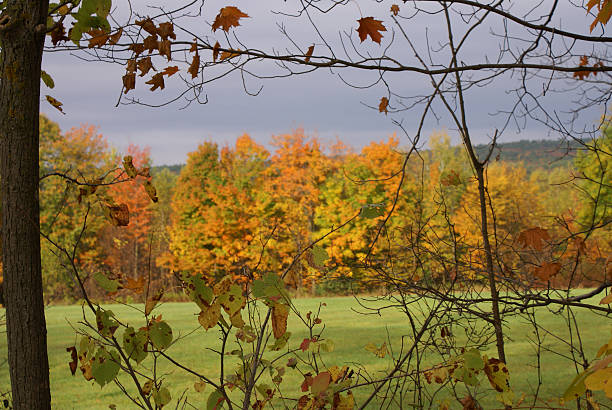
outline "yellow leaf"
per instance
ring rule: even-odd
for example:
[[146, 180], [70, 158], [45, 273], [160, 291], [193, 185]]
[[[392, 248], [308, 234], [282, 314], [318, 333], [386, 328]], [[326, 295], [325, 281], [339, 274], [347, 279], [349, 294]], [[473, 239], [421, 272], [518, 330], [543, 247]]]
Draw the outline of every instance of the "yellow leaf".
[[606, 388], [606, 384], [611, 380], [612, 376], [612, 368], [606, 368], [595, 371], [591, 374], [585, 378], [584, 383], [587, 388], [591, 390], [603, 390]]
[[371, 352], [380, 358], [384, 358], [388, 352], [386, 346], [386, 342], [383, 343], [380, 348], [376, 347], [377, 346], [370, 342], [365, 347], [365, 349]]
[[221, 308], [218, 302], [214, 301], [213, 304], [206, 309], [202, 310], [198, 317], [199, 322], [205, 330], [207, 330], [215, 326], [219, 320], [221, 315]]

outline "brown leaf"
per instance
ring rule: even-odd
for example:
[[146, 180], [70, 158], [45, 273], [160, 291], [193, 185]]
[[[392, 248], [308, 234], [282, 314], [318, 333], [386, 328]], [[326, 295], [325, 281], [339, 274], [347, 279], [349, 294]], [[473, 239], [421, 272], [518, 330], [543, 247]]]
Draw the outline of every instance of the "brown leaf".
[[272, 309], [272, 324], [274, 336], [277, 340], [284, 335], [287, 329], [287, 320], [289, 312], [289, 309], [287, 305], [280, 303], [275, 303]]
[[118, 205], [108, 205], [109, 215], [112, 224], [116, 226], [127, 226], [129, 223], [129, 211], [128, 206], [124, 203]]
[[61, 41], [66, 41], [70, 39], [66, 36], [66, 34], [65, 28], [62, 22], [58, 22], [54, 28], [49, 34], [51, 37], [52, 44], [55, 46]]
[[135, 72], [137, 68], [137, 64], [135, 59], [129, 59], [127, 62], [126, 67], [126, 71], [129, 73], [133, 73]]
[[130, 155], [128, 155], [123, 157], [123, 166], [124, 170], [128, 176], [128, 177], [133, 178], [135, 178], [138, 174], [138, 172], [136, 168], [133, 164], [133, 157]]
[[167, 40], [169, 37], [175, 40], [176, 40], [176, 35], [174, 32], [174, 27], [172, 23], [170, 22], [159, 23], [157, 30], [157, 34], [164, 40]]
[[145, 57], [147, 58], [140, 59], [137, 64], [138, 69], [141, 71], [139, 76], [142, 77], [148, 73], [151, 69], [155, 70], [155, 69], [152, 64], [152, 61], [150, 57]]
[[240, 26], [239, 19], [245, 17], [250, 17], [241, 11], [237, 7], [231, 6], [226, 6], [221, 9], [219, 13], [216, 17], [214, 23], [213, 21], [212, 30], [213, 32], [221, 27], [224, 31], [228, 32], [231, 27], [235, 27]]
[[317, 395], [326, 391], [331, 381], [331, 374], [326, 371], [320, 373], [313, 378], [313, 382], [311, 386], [311, 390], [312, 394]]
[[461, 399], [460, 402], [463, 406], [463, 410], [475, 410], [478, 408], [476, 402], [472, 396], [468, 395]]
[[150, 53], [154, 50], [158, 49], [160, 45], [159, 41], [157, 39], [157, 35], [155, 34], [156, 35], [151, 35], [145, 38], [143, 42], [143, 46], [145, 50], [146, 50]]
[[139, 26], [144, 30], [150, 34], [157, 34], [157, 29], [151, 18], [145, 18], [147, 19], [139, 20], [135, 21], [135, 24]]
[[124, 93], [127, 94], [130, 90], [135, 89], [135, 86], [136, 74], [132, 72], [128, 72], [121, 78], [123, 79]]
[[358, 20], [359, 26], [357, 30], [362, 43], [366, 39], [369, 34], [371, 40], [380, 44], [383, 36], [379, 31], [387, 31], [383, 24], [381, 20], [377, 20], [372, 17], [366, 17]]
[[99, 47], [104, 46], [109, 39], [109, 35], [104, 30], [98, 29], [93, 29], [86, 32], [92, 37], [88, 41], [88, 48]]
[[63, 103], [59, 101], [53, 97], [46, 95], [46, 98], [49, 103], [55, 108], [64, 114], [62, 107]]
[[315, 45], [311, 45], [308, 49], [305, 55], [305, 62], [309, 62], [314, 50]]
[[156, 193], [156, 189], [154, 185], [152, 184], [150, 180], [146, 180], [142, 183], [143, 187], [144, 185], [145, 191], [151, 200], [152, 202], [156, 203], [158, 202], [158, 198]]
[[191, 44], [189, 52], [197, 52], [198, 48], [197, 42], [197, 38], [194, 38], [194, 42]]
[[76, 348], [75, 346], [71, 346], [66, 348], [66, 352], [70, 352], [71, 356], [71, 361], [68, 363], [71, 371], [71, 373], [74, 377], [77, 367], [77, 361], [78, 357]]
[[109, 44], [114, 45], [116, 45], [121, 37], [123, 32], [123, 28], [119, 28], [119, 30], [114, 34], [110, 36], [109, 37]]
[[539, 279], [544, 282], [548, 281], [551, 277], [555, 276], [561, 269], [561, 264], [557, 262], [546, 262], [540, 266], [539, 266], [534, 269], [534, 275]]
[[179, 70], [178, 66], [168, 66], [170, 67], [166, 67], [162, 72], [162, 74], [169, 76], [167, 77], [174, 75], [175, 73], [179, 71]]
[[379, 112], [384, 112], [386, 116], [388, 112], [388, 105], [389, 101], [387, 97], [382, 97], [379, 104]]
[[[223, 51], [221, 54], [219, 61], [222, 61], [230, 58], [241, 55], [238, 53], [236, 53], [232, 51]], [[239, 49], [238, 51], [240, 51]]]
[[134, 43], [127, 47], [137, 55], [140, 55], [145, 49], [144, 45], [141, 43]]
[[123, 281], [123, 287], [132, 291], [139, 294], [144, 292], [145, 280], [145, 279], [144, 275], [141, 275], [135, 280], [130, 277]]
[[199, 54], [196, 53], [193, 57], [192, 62], [188, 70], [188, 73], [192, 75], [192, 79], [196, 77], [197, 77], [200, 66], [200, 58]]
[[313, 379], [311, 373], [306, 373], [304, 376], [304, 380], [301, 386], [301, 391], [304, 392], [308, 391], [310, 387], [313, 383]]
[[397, 4], [393, 4], [390, 9], [390, 10], [394, 16], [397, 16], [400, 10], [398, 5]]
[[153, 86], [149, 90], [154, 91], [158, 88], [164, 89], [165, 87], [164, 78], [162, 73], [156, 73], [149, 81], [145, 82], [145, 84], [149, 84]]
[[539, 227], [535, 227], [526, 230], [520, 233], [517, 239], [517, 241], [525, 247], [531, 247], [536, 250], [541, 251], [545, 245], [546, 241], [550, 240], [550, 236], [546, 230]]
[[164, 40], [159, 43], [158, 51], [159, 49], [159, 55], [162, 56], [166, 56], [168, 61], [171, 61], [171, 44], [172, 44], [170, 40]]
[[161, 299], [163, 295], [163, 289], [159, 289], [159, 291], [155, 293], [152, 297], [147, 300], [145, 304], [145, 315], [149, 315], [157, 304]]
[[219, 51], [220, 45], [218, 41], [217, 41], [214, 46], [213, 49], [213, 60], [215, 63], [219, 55]]

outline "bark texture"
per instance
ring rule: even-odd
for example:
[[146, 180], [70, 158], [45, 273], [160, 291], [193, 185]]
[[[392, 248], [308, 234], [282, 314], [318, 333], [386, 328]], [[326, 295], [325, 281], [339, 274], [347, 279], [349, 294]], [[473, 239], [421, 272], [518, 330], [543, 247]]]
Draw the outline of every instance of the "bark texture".
[[14, 409], [22, 410], [50, 409], [49, 372], [42, 286], [40, 254], [38, 184], [40, 75], [48, 1], [18, 0], [9, 0], [0, 18], [0, 192], [2, 200], [2, 246], [4, 285], [4, 297], [6, 304], [8, 355], [13, 405]]

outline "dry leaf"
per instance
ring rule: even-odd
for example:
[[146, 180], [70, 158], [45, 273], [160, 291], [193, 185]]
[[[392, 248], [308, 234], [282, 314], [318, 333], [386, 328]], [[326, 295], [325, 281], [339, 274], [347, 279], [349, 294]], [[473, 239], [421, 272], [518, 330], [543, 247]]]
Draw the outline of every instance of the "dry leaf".
[[166, 67], [162, 72], [162, 74], [169, 76], [167, 77], [174, 75], [175, 73], [179, 71], [179, 70], [178, 66], [168, 66], [170, 67]]
[[196, 53], [193, 57], [192, 62], [188, 70], [188, 73], [190, 73], [192, 77], [192, 79], [196, 77], [197, 77], [200, 66], [200, 57], [198, 53]]
[[387, 97], [382, 97], [379, 104], [379, 112], [384, 112], [385, 114], [385, 116], [388, 112], [388, 105], [389, 101]]
[[561, 269], [561, 264], [557, 262], [547, 262], [539, 266], [534, 269], [534, 275], [539, 279], [545, 282], [549, 280], [549, 279], [557, 274]]
[[239, 19], [245, 17], [250, 17], [241, 11], [237, 7], [231, 6], [226, 6], [221, 9], [219, 13], [216, 17], [213, 23], [212, 28], [213, 32], [220, 28], [227, 32], [228, 32], [231, 27], [235, 27], [240, 26]]
[[[238, 53], [233, 52], [233, 50], [231, 51], [223, 51], [221, 54], [219, 61], [223, 61], [223, 60], [231, 58], [237, 56], [241, 55]], [[241, 50], [236, 50], [239, 51]]]
[[61, 41], [66, 41], [70, 39], [66, 36], [66, 34], [65, 28], [62, 22], [58, 22], [55, 27], [49, 34], [51, 37], [52, 44], [55, 46]]
[[162, 73], [156, 73], [149, 81], [145, 82], [145, 84], [149, 84], [153, 86], [149, 89], [152, 91], [156, 90], [158, 88], [164, 89], [165, 87], [164, 79]]
[[135, 24], [139, 26], [144, 30], [150, 34], [157, 34], [157, 29], [155, 25], [151, 19], [149, 18], [145, 18], [147, 19], [139, 20], [135, 21]]
[[525, 247], [531, 247], [536, 250], [541, 251], [545, 245], [546, 241], [551, 240], [547, 230], [538, 227], [534, 227], [526, 230], [520, 233], [517, 239], [517, 241]]
[[132, 59], [129, 59], [127, 62], [126, 67], [126, 71], [129, 73], [133, 73], [136, 71], [137, 67], [137, 65], [136, 60]]
[[133, 51], [136, 55], [140, 55], [145, 49], [143, 44], [141, 43], [135, 43], [128, 46], [129, 50]]
[[109, 44], [114, 45], [116, 45], [120, 39], [122, 35], [123, 31], [123, 28], [119, 28], [119, 30], [114, 34], [109, 37]]
[[194, 38], [194, 42], [192, 43], [189, 51], [192, 52], [197, 52], [198, 49], [197, 40], [198, 39]]
[[274, 336], [277, 340], [284, 335], [287, 329], [287, 320], [289, 313], [289, 308], [287, 305], [280, 303], [275, 303], [272, 309], [272, 324]]
[[393, 4], [390, 9], [390, 10], [394, 16], [397, 16], [400, 10], [398, 5], [397, 4]]
[[171, 44], [172, 44], [170, 40], [164, 40], [159, 43], [158, 51], [159, 49], [159, 55], [162, 56], [166, 56], [168, 61], [171, 61]]
[[156, 189], [154, 185], [152, 184], [150, 180], [146, 180], [142, 183], [143, 187], [144, 185], [145, 191], [151, 200], [151, 201], [155, 203], [158, 202], [158, 198], [156, 193]]
[[315, 45], [311, 45], [308, 49], [305, 55], [305, 62], [309, 62], [314, 50]]
[[55, 108], [64, 114], [62, 107], [63, 103], [59, 101], [53, 97], [46, 95], [46, 98], [49, 103]]
[[145, 306], [145, 315], [149, 315], [157, 304], [161, 299], [163, 295], [163, 289], [159, 289], [159, 291], [146, 301]]
[[377, 20], [372, 17], [366, 17], [358, 20], [359, 26], [357, 30], [361, 43], [367, 38], [368, 34], [373, 41], [380, 44], [383, 36], [379, 31], [387, 31], [383, 24], [381, 20]]
[[155, 34], [156, 35], [151, 35], [147, 37], [143, 40], [143, 45], [144, 49], [148, 51], [150, 53], [152, 53], [152, 51], [157, 50], [159, 46], [159, 42], [157, 39], [157, 35]]
[[159, 23], [157, 30], [157, 34], [164, 40], [167, 40], [169, 37], [175, 40], [176, 40], [176, 35], [174, 32], [174, 27], [172, 23], [170, 22]]
[[144, 275], [141, 275], [135, 280], [130, 277], [129, 277], [124, 281], [123, 282], [123, 287], [132, 291], [139, 294], [144, 292], [145, 279]]
[[109, 215], [112, 224], [116, 226], [127, 226], [129, 223], [129, 211], [128, 206], [124, 203], [117, 205], [108, 205]]
[[105, 45], [109, 38], [109, 35], [104, 30], [98, 29], [93, 29], [86, 32], [92, 37], [88, 41], [88, 48], [99, 47]]
[[136, 74], [132, 72], [130, 74], [130, 72], [125, 74], [122, 78], [123, 79], [124, 93], [127, 94], [130, 90], [135, 89], [135, 84]]
[[71, 373], [74, 377], [77, 367], [77, 360], [78, 356], [77, 355], [77, 351], [75, 346], [71, 346], [66, 348], [66, 351], [70, 353], [71, 355], [71, 362], [70, 360], [69, 365], [71, 372]]
[[150, 57], [146, 57], [138, 61], [137, 66], [138, 68], [141, 72], [139, 76], [142, 77], [148, 73], [151, 69], [155, 70], [155, 69], [152, 64], [152, 61]]
[[602, 304], [612, 304], [612, 293], [609, 294], [600, 300], [602, 301], [599, 302], [600, 306]]

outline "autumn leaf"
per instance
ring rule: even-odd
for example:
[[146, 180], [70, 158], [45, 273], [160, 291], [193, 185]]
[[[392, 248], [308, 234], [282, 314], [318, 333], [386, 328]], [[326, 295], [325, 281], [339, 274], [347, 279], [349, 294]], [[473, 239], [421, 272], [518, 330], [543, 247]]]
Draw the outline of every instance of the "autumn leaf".
[[307, 63], [309, 62], [314, 50], [315, 45], [311, 45], [308, 49], [305, 55], [305, 60], [303, 60]]
[[609, 294], [600, 300], [599, 304], [612, 304], [612, 293]]
[[163, 295], [163, 289], [158, 289], [160, 290], [153, 295], [153, 296], [148, 299], [147, 300], [145, 304], [145, 315], [149, 315], [161, 299]]
[[159, 42], [157, 39], [157, 35], [155, 34], [156, 35], [151, 35], [147, 37], [143, 40], [143, 45], [144, 49], [151, 53], [159, 48]]
[[311, 340], [307, 338], [304, 338], [300, 345], [300, 349], [304, 352], [308, 350]]
[[145, 191], [151, 200], [152, 202], [157, 203], [158, 201], [157, 192], [155, 186], [149, 180], [145, 180], [142, 184], [145, 190]]
[[196, 53], [193, 57], [191, 64], [188, 70], [188, 73], [192, 75], [192, 79], [196, 77], [197, 77], [200, 66], [200, 57], [198, 53], [196, 51]]
[[54, 85], [54, 81], [52, 78], [46, 71], [42, 70], [41, 71], [41, 78], [43, 81], [43, 82], [48, 88], [53, 89], [55, 84]]
[[125, 155], [123, 159], [123, 168], [126, 174], [131, 178], [135, 178], [138, 174], [138, 172], [136, 168], [133, 164], [133, 157], [130, 155]]
[[272, 324], [274, 336], [277, 340], [286, 332], [287, 328], [287, 320], [289, 312], [289, 309], [287, 305], [280, 303], [275, 303], [272, 309]]
[[380, 348], [376, 347], [376, 345], [370, 342], [365, 346], [365, 350], [369, 351], [376, 355], [376, 356], [380, 358], [384, 358], [388, 352], [386, 344], [386, 342], [383, 343]]
[[137, 55], [139, 55], [144, 52], [145, 48], [143, 44], [141, 43], [134, 43], [129, 46], [128, 49], [132, 51]]
[[400, 10], [398, 5], [397, 4], [393, 4], [390, 9], [390, 10], [394, 16], [397, 16]]
[[129, 210], [126, 204], [123, 203], [119, 205], [107, 205], [108, 215], [107, 215], [113, 225], [118, 226], [127, 226], [129, 223]]
[[70, 353], [71, 355], [71, 362], [70, 360], [69, 365], [71, 372], [71, 373], [74, 377], [77, 367], [77, 358], [78, 360], [77, 350], [75, 346], [71, 346], [66, 348], [66, 351]]
[[331, 381], [331, 374], [326, 371], [320, 373], [314, 377], [311, 387], [311, 394], [317, 395], [326, 391]]
[[109, 38], [108, 33], [101, 29], [93, 29], [86, 32], [92, 37], [88, 41], [88, 48], [99, 47], [105, 45]]
[[358, 20], [359, 26], [357, 30], [361, 43], [367, 38], [368, 34], [373, 41], [380, 44], [383, 36], [379, 31], [387, 31], [383, 24], [381, 20], [377, 20], [372, 17], [366, 17]]
[[65, 28], [62, 22], [57, 22], [59, 23], [56, 23], [55, 27], [49, 34], [51, 37], [52, 44], [55, 46], [61, 41], [66, 41], [70, 39], [66, 36], [66, 33]]
[[63, 103], [59, 101], [53, 97], [46, 95], [46, 98], [49, 103], [55, 108], [64, 114], [62, 107]]
[[153, 86], [149, 90], [154, 91], [158, 88], [164, 89], [165, 87], [164, 78], [162, 73], [156, 73], [149, 81], [145, 82], [145, 84], [149, 84]]
[[119, 28], [119, 30], [115, 33], [114, 34], [109, 36], [109, 44], [114, 45], [116, 45], [120, 39], [122, 35], [123, 31], [123, 28]]
[[219, 51], [220, 45], [218, 41], [217, 41], [214, 46], [213, 49], [213, 62], [217, 62], [216, 61], [219, 55]]
[[162, 40], [159, 44], [158, 48], [160, 57], [161, 56], [166, 56], [168, 61], [171, 61], [171, 41], [169, 40]]
[[129, 73], [133, 73], [136, 71], [137, 67], [137, 63], [135, 59], [129, 59], [126, 64], [126, 71]]
[[162, 72], [162, 74], [169, 76], [167, 77], [174, 75], [175, 73], [179, 71], [179, 70], [178, 66], [168, 66], [170, 67], [166, 67]]
[[[197, 53], [198, 48], [197, 39], [198, 38], [194, 38], [194, 42], [191, 44], [189, 52], [195, 52]], [[218, 45], [218, 42], [217, 43]]]
[[598, 11], [595, 19], [590, 26], [590, 31], [591, 33], [598, 23], [605, 25], [609, 20], [612, 15], [612, 1], [608, 0], [590, 0], [587, 4], [587, 11], [591, 11], [593, 7], [597, 6]]
[[157, 28], [157, 33], [163, 40], [167, 40], [169, 38], [176, 40], [176, 35], [174, 32], [174, 27], [172, 23], [170, 22], [163, 22], [165, 23], [160, 23]]
[[549, 280], [550, 278], [554, 276], [559, 272], [561, 268], [561, 264], [557, 262], [546, 262], [540, 266], [539, 266], [534, 269], [534, 275], [539, 279], [545, 282]]
[[157, 35], [157, 29], [151, 18], [145, 18], [147, 19], [139, 20], [135, 21], [135, 24], [139, 26], [144, 30], [150, 34], [153, 35], [153, 34]]
[[380, 102], [379, 105], [379, 112], [384, 112], [385, 114], [385, 116], [388, 112], [388, 104], [389, 102], [387, 97], [382, 97]]
[[241, 11], [237, 7], [231, 6], [226, 6], [221, 9], [219, 13], [216, 17], [213, 23], [212, 28], [213, 32], [220, 28], [227, 32], [228, 32], [231, 27], [236, 27], [240, 25], [239, 20], [244, 17], [250, 17]]
[[[233, 52], [233, 50], [231, 51], [224, 51], [222, 52], [219, 60], [222, 61], [226, 59], [232, 58], [233, 57], [241, 55], [238, 53]], [[241, 50], [236, 50], [239, 51]]]
[[213, 304], [206, 308], [201, 311], [198, 317], [198, 321], [205, 330], [207, 330], [215, 326], [219, 320], [221, 316], [221, 308], [220, 304], [215, 301]]
[[155, 70], [154, 66], [152, 65], [152, 61], [150, 57], [146, 57], [139, 60], [137, 64], [138, 69], [141, 71], [139, 75], [141, 77], [145, 76], [151, 69]]
[[521, 232], [516, 240], [525, 247], [530, 247], [541, 252], [546, 242], [550, 240], [550, 236], [546, 230], [539, 227], [534, 227]]
[[127, 277], [123, 282], [123, 287], [132, 291], [139, 294], [144, 293], [145, 279], [144, 275], [140, 275], [137, 279], [134, 279], [130, 277]]

